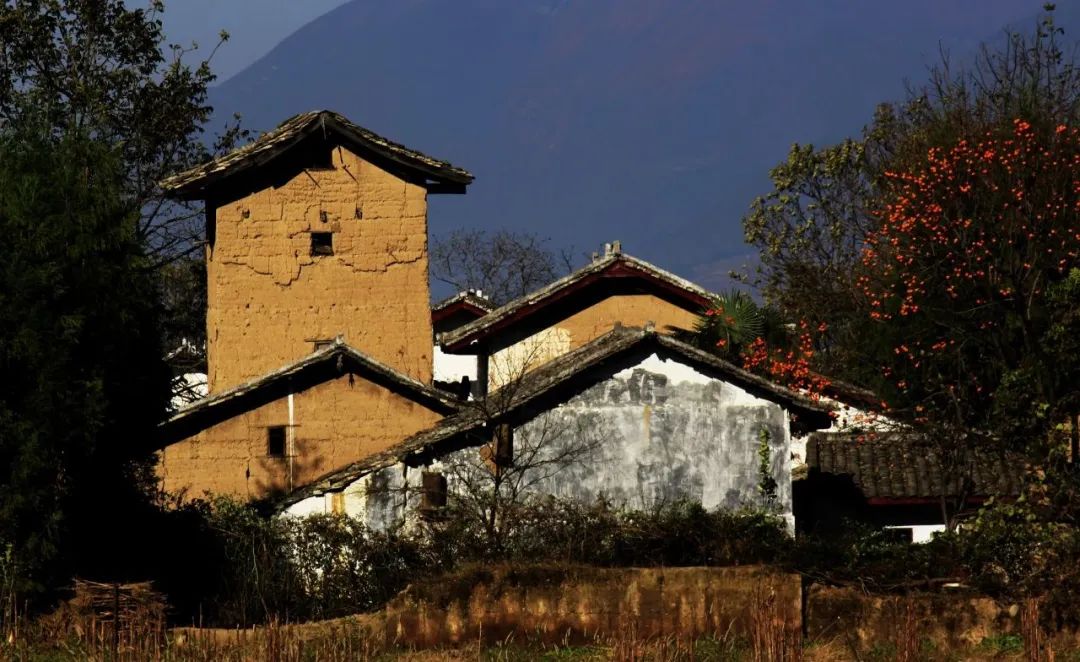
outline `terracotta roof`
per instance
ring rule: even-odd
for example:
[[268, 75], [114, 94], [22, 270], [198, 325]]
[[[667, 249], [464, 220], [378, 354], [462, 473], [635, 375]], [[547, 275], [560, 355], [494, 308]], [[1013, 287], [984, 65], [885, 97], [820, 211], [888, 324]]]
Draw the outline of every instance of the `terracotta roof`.
[[699, 286], [642, 260], [620, 252], [616, 252], [593, 261], [581, 269], [538, 290], [508, 303], [476, 321], [439, 336], [439, 341], [447, 352], [470, 353], [470, 345], [484, 339], [533, 314], [568, 295], [575, 293], [599, 281], [610, 279], [637, 279], [655, 291], [662, 291], [683, 301], [689, 307], [704, 309], [712, 299], [712, 294]]
[[340, 114], [324, 109], [295, 115], [249, 144], [207, 163], [169, 177], [161, 182], [162, 188], [172, 196], [185, 199], [194, 199], [203, 195], [207, 188], [241, 172], [262, 166], [288, 151], [309, 136], [318, 132], [336, 134], [346, 147], [371, 152], [398, 164], [424, 178], [439, 183], [467, 185], [475, 178], [467, 171], [389, 140], [353, 123]]
[[495, 307], [491, 301], [470, 291], [466, 291], [457, 294], [432, 305], [432, 321], [437, 322], [458, 312], [465, 312], [481, 317], [493, 311]]
[[[943, 478], [940, 464], [934, 460], [934, 450], [917, 434], [892, 432], [863, 437], [857, 434], [820, 432], [811, 435], [807, 445], [807, 465], [813, 470], [826, 474], [851, 476], [854, 483], [868, 500], [940, 499], [945, 485], [950, 496], [959, 496], [960, 483], [955, 475]], [[973, 484], [969, 497], [986, 497], [996, 495], [1015, 495], [1019, 493], [1023, 467], [1022, 461], [1004, 454], [985, 451], [970, 456], [971, 477]]]
[[445, 414], [457, 411], [462, 403], [448, 394], [405, 375], [347, 345], [339, 339], [304, 358], [261, 377], [202, 399], [179, 410], [159, 426], [159, 446], [166, 445], [187, 437], [217, 423], [259, 406], [265, 402], [282, 396], [276, 392], [282, 387], [293, 387], [298, 391], [336, 377], [349, 368], [366, 378], [386, 386], [434, 410]]
[[[832, 425], [828, 407], [746, 371], [712, 354], [656, 331], [633, 328], [618, 328], [524, 375], [517, 383], [492, 392], [483, 403], [465, 407], [458, 413], [384, 451], [321, 477], [305, 487], [286, 496], [280, 507], [284, 507], [308, 497], [339, 490], [370, 472], [402, 462], [417, 464], [438, 453], [486, 443], [486, 438], [468, 439], [470, 433], [491, 423], [506, 419], [527, 420], [540, 410], [563, 402], [603, 377], [595, 377], [594, 369], [606, 367], [616, 372], [623, 367], [619, 359], [655, 352], [662, 356], [676, 356], [701, 369], [733, 383], [760, 397], [776, 402], [795, 413], [801, 425], [817, 430]], [[593, 374], [593, 380], [578, 384], [578, 378]]]

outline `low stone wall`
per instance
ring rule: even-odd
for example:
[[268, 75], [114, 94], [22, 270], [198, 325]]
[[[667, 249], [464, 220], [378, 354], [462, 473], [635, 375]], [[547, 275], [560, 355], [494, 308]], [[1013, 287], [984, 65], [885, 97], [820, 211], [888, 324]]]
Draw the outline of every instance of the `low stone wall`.
[[905, 596], [881, 596], [867, 595], [853, 588], [840, 588], [814, 585], [807, 590], [805, 615], [807, 638], [813, 642], [841, 638], [860, 646], [886, 642], [902, 646], [906, 641], [929, 642], [940, 648], [952, 650], [979, 644], [984, 639], [995, 635], [1020, 633], [1020, 606], [1001, 604], [992, 599], [960, 590], [913, 594]]
[[550, 642], [578, 642], [618, 636], [641, 638], [673, 636], [683, 638], [730, 634], [750, 637], [754, 626], [798, 632], [801, 626], [800, 613], [801, 589], [799, 577], [760, 567], [711, 568], [595, 569], [495, 568], [454, 578], [449, 584], [460, 583], [460, 587], [435, 583], [413, 586], [388, 605], [385, 611], [386, 640], [403, 645], [428, 646], [484, 641], [501, 641], [511, 637]]
[[[758, 648], [785, 646], [797, 641], [804, 624], [807, 641], [848, 651], [868, 651], [885, 646], [913, 653], [928, 647], [938, 650], [969, 650], [989, 638], [1007, 634], [1024, 634], [1023, 606], [1006, 604], [960, 590], [909, 594], [905, 596], [873, 596], [852, 588], [810, 586], [804, 596], [799, 576], [764, 567], [608, 569], [584, 567], [496, 566], [467, 569], [412, 585], [379, 612], [322, 622], [249, 629], [245, 631], [184, 628], [172, 630], [174, 641], [195, 640], [258, 646], [273, 638], [302, 641], [360, 638], [375, 650], [387, 646], [424, 648], [511, 640], [554, 644], [661, 638], [739, 637]], [[1055, 633], [1054, 641], [1076, 647], [1076, 633]]]

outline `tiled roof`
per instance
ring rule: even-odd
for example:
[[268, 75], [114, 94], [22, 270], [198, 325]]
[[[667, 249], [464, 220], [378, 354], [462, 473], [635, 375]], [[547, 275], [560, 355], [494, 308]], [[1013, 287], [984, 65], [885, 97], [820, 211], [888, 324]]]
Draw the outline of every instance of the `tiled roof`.
[[332, 370], [319, 372], [315, 377], [323, 381], [344, 371], [346, 367], [395, 389], [410, 398], [443, 413], [450, 413], [458, 409], [462, 403], [450, 395], [403, 374], [345, 344], [339, 339], [300, 360], [253, 380], [197, 401], [181, 409], [159, 426], [160, 443], [169, 444], [261, 404], [260, 396], [287, 382], [328, 366]]
[[[987, 451], [964, 455], [959, 471], [943, 477], [942, 467], [933, 448], [920, 435], [893, 432], [864, 435], [819, 432], [811, 435], [807, 445], [807, 465], [825, 474], [849, 475], [867, 499], [887, 499], [940, 498], [945, 491], [950, 496], [965, 496], [960, 493], [966, 491], [968, 498], [1019, 494], [1023, 463], [1006, 454]], [[972, 483], [964, 491], [960, 478], [969, 475]]]
[[468, 171], [389, 140], [353, 123], [340, 114], [325, 109], [295, 115], [249, 144], [207, 163], [169, 177], [161, 182], [162, 188], [172, 196], [185, 199], [199, 198], [208, 187], [234, 175], [265, 164], [288, 151], [314, 132], [332, 133], [340, 137], [344, 145], [368, 150], [399, 164], [409, 170], [434, 181], [462, 185], [470, 184], [474, 178]]
[[466, 291], [447, 298], [432, 305], [431, 309], [434, 321], [458, 311], [467, 311], [482, 317], [496, 308], [491, 301], [471, 291]]

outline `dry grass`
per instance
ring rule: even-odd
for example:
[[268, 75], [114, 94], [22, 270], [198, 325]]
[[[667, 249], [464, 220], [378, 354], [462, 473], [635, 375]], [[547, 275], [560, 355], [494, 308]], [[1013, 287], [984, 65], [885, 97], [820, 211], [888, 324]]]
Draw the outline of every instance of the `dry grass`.
[[512, 662], [539, 660], [574, 662], [596, 661], [635, 662], [825, 662], [848, 660], [860, 662], [913, 661], [1009, 660], [1035, 662], [1080, 659], [1075, 642], [1049, 639], [1038, 628], [1038, 603], [1025, 604], [1022, 613], [1022, 638], [1016, 634], [999, 636], [961, 650], [938, 649], [921, 637], [913, 608], [904, 612], [892, 640], [859, 645], [849, 633], [837, 633], [831, 640], [804, 642], [797, 626], [786, 619], [775, 597], [764, 591], [754, 596], [746, 636], [738, 636], [731, 630], [703, 638], [637, 637], [631, 622], [610, 637], [597, 637], [577, 645], [544, 643], [529, 639], [482, 642], [428, 650], [408, 650], [386, 640], [384, 622], [377, 614], [304, 624], [272, 623], [264, 627], [240, 630], [181, 628], [165, 631], [148, 623], [132, 622], [115, 636], [110, 623], [71, 609], [32, 621], [19, 621], [0, 642], [0, 659], [33, 662], [101, 661], [226, 662], [376, 661], [381, 662], [487, 661]]

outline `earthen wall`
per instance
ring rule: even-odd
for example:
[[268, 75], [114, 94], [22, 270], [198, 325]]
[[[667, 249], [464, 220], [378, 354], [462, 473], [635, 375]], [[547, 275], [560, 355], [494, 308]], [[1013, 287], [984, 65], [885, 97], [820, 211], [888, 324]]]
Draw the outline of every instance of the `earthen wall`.
[[580, 347], [613, 329], [617, 323], [631, 327], [642, 327], [652, 321], [658, 331], [692, 330], [698, 315], [694, 312], [651, 294], [621, 294], [611, 296], [571, 314], [549, 326], [507, 347], [496, 347], [489, 357], [489, 388], [496, 388], [519, 378], [524, 374], [567, 352]]
[[[191, 438], [173, 444], [160, 451], [157, 469], [163, 488], [170, 493], [186, 492], [188, 497], [201, 497], [205, 491], [235, 496], [242, 499], [256, 499], [306, 484], [319, 476], [380, 451], [436, 423], [441, 415], [395, 392], [355, 375], [345, 374], [338, 378], [265, 404], [209, 427]], [[286, 457], [268, 456], [268, 428], [286, 425]]]
[[[332, 168], [302, 170], [282, 185], [270, 187], [214, 208], [213, 240], [207, 250], [208, 288], [207, 339], [209, 389], [212, 394], [261, 376], [312, 353], [316, 342], [342, 336], [349, 345], [420, 381], [430, 384], [432, 368], [432, 334], [429, 304], [426, 189], [398, 178], [340, 147], [333, 150]], [[312, 233], [331, 233], [333, 255], [312, 255]]]

